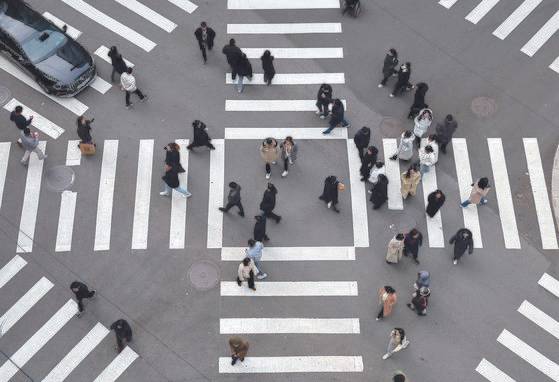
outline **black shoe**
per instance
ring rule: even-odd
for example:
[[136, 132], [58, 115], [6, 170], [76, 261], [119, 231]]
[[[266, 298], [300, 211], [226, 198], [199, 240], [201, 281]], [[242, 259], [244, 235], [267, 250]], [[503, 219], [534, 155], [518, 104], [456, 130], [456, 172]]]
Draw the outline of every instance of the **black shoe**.
[[282, 219], [281, 216], [276, 219], [276, 223], [279, 223], [281, 220]]
[[245, 217], [245, 216], [244, 212], [240, 212], [239, 210], [238, 214], [239, 216], [244, 217]]
[[219, 207], [218, 209], [223, 212], [225, 213], [229, 212], [223, 207]]
[[411, 303], [407, 303], [407, 305], [406, 303], [407, 307], [414, 311], [415, 310]]
[[231, 365], [235, 365], [235, 364], [237, 360], [236, 358], [232, 358]]
[[398, 157], [396, 153], [395, 155], [394, 155], [388, 159], [392, 160], [397, 160]]
[[415, 263], [418, 265], [421, 263], [416, 259], [414, 258]]

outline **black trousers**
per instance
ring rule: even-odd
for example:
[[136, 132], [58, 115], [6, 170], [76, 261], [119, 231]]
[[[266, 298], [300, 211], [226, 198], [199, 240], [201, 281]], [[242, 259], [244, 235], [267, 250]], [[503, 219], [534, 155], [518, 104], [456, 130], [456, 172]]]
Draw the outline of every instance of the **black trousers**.
[[268, 163], [265, 164], [266, 174], [270, 174], [271, 172], [271, 165]]
[[363, 147], [359, 146], [356, 145], [357, 151], [358, 149], [358, 154], [361, 161], [362, 163], [364, 155], [366, 147], [367, 146]]
[[383, 78], [380, 83], [384, 86], [386, 85], [387, 81], [392, 75], [394, 73], [396, 73], [396, 71], [391, 72], [393, 73], [389, 73], [387, 74], [383, 73]]
[[111, 77], [111, 82], [115, 83], [115, 77], [114, 79], [115, 74], [118, 74], [120, 76], [122, 73], [118, 71], [115, 67], [112, 68]]
[[227, 211], [233, 207], [233, 206], [237, 206], [241, 215], [244, 215], [244, 210], [242, 205], [240, 201], [238, 202], [228, 202], [226, 206], [224, 208], [225, 211]]
[[321, 99], [322, 100], [317, 100], [316, 105], [321, 112], [324, 116], [328, 116], [329, 112], [328, 107], [329, 104], [329, 100], [325, 100]]
[[271, 211], [263, 211], [263, 215], [267, 217], [265, 218], [272, 218], [277, 221], [279, 221], [281, 218], [282, 217], [278, 215], [273, 212], [273, 210], [269, 210]]
[[127, 343], [128, 343], [132, 340], [131, 336], [128, 338], [124, 336], [120, 336], [117, 334], [116, 333], [116, 338], [118, 350], [120, 352], [123, 350]]
[[95, 292], [93, 291], [89, 291], [88, 289], [87, 295], [82, 297], [78, 297], [76, 294], [76, 296], [78, 303], [78, 308], [79, 312], [83, 312], [84, 310], [84, 308], [82, 300], [86, 298], [92, 298], [95, 294]]
[[377, 318], [380, 319], [382, 319], [384, 316], [384, 305], [382, 305], [378, 314], [377, 313]]
[[212, 150], [216, 148], [210, 143], [212, 142], [208, 142], [204, 144], [199, 144], [195, 142], [193, 142], [187, 146], [187, 149], [190, 150], [195, 147], [198, 147], [205, 146]]
[[285, 158], [284, 161], [284, 170], [287, 171], [288, 171], [289, 167], [289, 158]]
[[131, 91], [126, 91], [126, 95], [125, 98], [126, 102], [126, 106], [130, 106], [130, 94], [133, 93], [137, 95], [141, 100], [145, 98], [145, 97], [138, 87], [135, 91], [129, 92]]

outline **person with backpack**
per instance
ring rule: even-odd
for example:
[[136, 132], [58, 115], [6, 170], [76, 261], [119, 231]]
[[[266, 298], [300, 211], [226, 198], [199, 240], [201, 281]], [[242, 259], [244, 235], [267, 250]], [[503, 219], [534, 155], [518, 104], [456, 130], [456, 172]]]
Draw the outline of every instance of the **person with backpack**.
[[236, 42], [235, 39], [230, 39], [229, 44], [224, 46], [222, 52], [226, 57], [227, 61], [231, 68], [232, 72], [232, 80], [236, 80], [236, 75], [235, 68], [237, 64], [237, 61], [241, 58], [242, 52], [240, 48], [236, 46]]
[[361, 177], [360, 181], [368, 181], [372, 168], [377, 161], [378, 153], [378, 149], [374, 146], [369, 146], [361, 161], [360, 172]]

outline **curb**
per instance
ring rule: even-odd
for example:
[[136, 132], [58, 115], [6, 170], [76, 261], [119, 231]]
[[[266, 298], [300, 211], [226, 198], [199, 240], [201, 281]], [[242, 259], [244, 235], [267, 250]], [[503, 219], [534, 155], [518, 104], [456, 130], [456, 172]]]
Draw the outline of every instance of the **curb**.
[[551, 194], [553, 210], [554, 215], [557, 222], [559, 222], [559, 146], [558, 144], [554, 158], [552, 174], [551, 183]]

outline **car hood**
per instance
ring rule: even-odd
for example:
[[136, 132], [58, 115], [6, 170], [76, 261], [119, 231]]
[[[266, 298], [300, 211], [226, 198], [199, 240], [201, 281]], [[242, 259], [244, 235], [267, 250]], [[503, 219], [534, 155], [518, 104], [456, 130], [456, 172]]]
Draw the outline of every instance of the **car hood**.
[[56, 54], [51, 55], [44, 60], [35, 64], [36, 67], [42, 72], [55, 79], [62, 84], [70, 84], [75, 80], [83, 73], [89, 69], [93, 64], [91, 57], [85, 52], [81, 52], [81, 50], [75, 46], [70, 46], [71, 42], [58, 50]]

